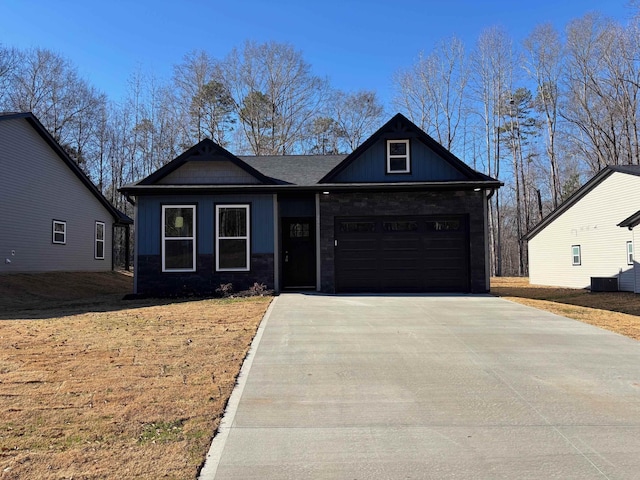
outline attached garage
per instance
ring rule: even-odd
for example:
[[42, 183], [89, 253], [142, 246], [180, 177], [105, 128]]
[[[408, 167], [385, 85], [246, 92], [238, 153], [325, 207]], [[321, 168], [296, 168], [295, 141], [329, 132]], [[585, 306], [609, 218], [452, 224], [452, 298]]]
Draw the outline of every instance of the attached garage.
[[469, 235], [467, 215], [450, 216], [404, 216], [335, 217], [336, 240], [335, 245], [335, 261], [336, 291], [340, 293], [367, 292], [470, 292]]

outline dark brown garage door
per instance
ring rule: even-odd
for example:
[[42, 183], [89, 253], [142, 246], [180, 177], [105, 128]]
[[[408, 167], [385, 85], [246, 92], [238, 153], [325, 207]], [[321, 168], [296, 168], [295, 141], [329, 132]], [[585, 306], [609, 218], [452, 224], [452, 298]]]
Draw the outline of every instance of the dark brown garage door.
[[404, 217], [337, 217], [335, 226], [336, 238], [335, 264], [336, 290], [343, 293], [354, 292], [469, 292], [469, 236], [466, 216], [408, 216]]

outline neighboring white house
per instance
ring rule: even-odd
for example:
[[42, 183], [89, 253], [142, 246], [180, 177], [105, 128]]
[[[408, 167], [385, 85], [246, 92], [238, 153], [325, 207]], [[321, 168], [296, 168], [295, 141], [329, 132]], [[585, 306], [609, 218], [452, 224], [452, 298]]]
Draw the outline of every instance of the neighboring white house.
[[619, 290], [640, 292], [640, 268], [633, 258], [634, 247], [640, 248], [638, 242], [640, 235], [636, 232], [634, 241], [634, 232], [628, 228], [620, 228], [625, 221], [631, 222], [640, 205], [640, 165], [610, 166], [603, 169], [549, 215], [523, 238], [528, 240], [530, 284], [583, 288], [590, 288], [592, 277], [617, 277]]
[[[640, 251], [640, 228], [636, 228], [640, 223], [640, 210], [621, 222], [617, 226], [630, 230], [633, 238], [632, 243], [632, 248], [637, 247], [636, 251]], [[630, 250], [630, 261], [633, 261], [635, 284], [634, 293], [640, 293], [640, 263], [637, 256], [633, 258], [633, 250]]]
[[112, 206], [32, 113], [0, 114], [0, 204], [2, 208], [3, 226], [0, 230], [0, 273], [60, 271], [107, 271], [112, 269], [113, 226], [128, 226], [133, 221]]

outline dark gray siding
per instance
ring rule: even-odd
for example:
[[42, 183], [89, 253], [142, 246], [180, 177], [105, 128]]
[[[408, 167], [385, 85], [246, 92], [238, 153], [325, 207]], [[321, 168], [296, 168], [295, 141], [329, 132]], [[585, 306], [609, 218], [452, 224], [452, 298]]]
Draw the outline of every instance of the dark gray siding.
[[380, 216], [435, 215], [467, 215], [469, 232], [469, 270], [470, 292], [479, 293], [488, 291], [485, 262], [484, 209], [485, 197], [483, 192], [463, 191], [447, 192], [336, 193], [320, 196], [320, 217], [321, 291], [334, 294], [335, 288], [335, 237], [334, 233], [335, 217], [361, 216], [362, 217], [374, 215]]
[[410, 151], [411, 173], [405, 174], [386, 174], [386, 140], [381, 139], [368, 149], [336, 177], [335, 181], [348, 183], [353, 182], [390, 182], [425, 181], [467, 180], [465, 176], [444, 160], [419, 140], [412, 138], [410, 142]]
[[[25, 119], [0, 121], [0, 199], [5, 227], [0, 230], [0, 272], [89, 271], [102, 271], [111, 270], [113, 217], [62, 160], [51, 149]], [[96, 221], [105, 222], [105, 259], [99, 260], [94, 259], [94, 232]], [[52, 243], [52, 219], [67, 221], [67, 244], [61, 245]], [[5, 263], [8, 258], [12, 263]]]

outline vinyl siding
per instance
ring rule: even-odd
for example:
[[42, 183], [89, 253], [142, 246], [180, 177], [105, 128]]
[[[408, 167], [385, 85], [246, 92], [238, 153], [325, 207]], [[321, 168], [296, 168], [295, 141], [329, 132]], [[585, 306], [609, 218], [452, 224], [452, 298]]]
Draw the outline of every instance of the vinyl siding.
[[190, 185], [201, 184], [256, 184], [260, 183], [257, 179], [236, 165], [226, 159], [221, 161], [193, 161], [187, 162], [176, 170], [158, 181], [158, 184]]
[[633, 240], [634, 263], [633, 267], [634, 277], [634, 293], [640, 293], [640, 229], [640, 225], [634, 228], [632, 232]]
[[[626, 242], [632, 240], [632, 232], [616, 225], [635, 212], [640, 204], [640, 177], [618, 172], [614, 172], [570, 208], [562, 214], [529, 241], [529, 262], [530, 280], [532, 284], [581, 288], [590, 287], [590, 277], [618, 277], [620, 291], [633, 291], [636, 281], [633, 266], [627, 265]], [[572, 252], [570, 248], [574, 245], [581, 245], [581, 265], [572, 266]]]
[[136, 250], [138, 255], [161, 255], [161, 215], [162, 205], [197, 204], [196, 213], [197, 223], [196, 238], [197, 254], [214, 254], [214, 246], [215, 204], [243, 204], [247, 203], [251, 205], [251, 254], [274, 253], [273, 230], [273, 195], [213, 195], [143, 196], [138, 198], [138, 220], [136, 242]]
[[[113, 217], [62, 160], [51, 149], [24, 118], [0, 121], [0, 203], [4, 222], [0, 232], [0, 272], [89, 271], [102, 271], [111, 270], [112, 258], [112, 233]], [[105, 258], [101, 260], [94, 259], [96, 221], [104, 222], [105, 226]], [[67, 240], [65, 245], [52, 244], [52, 223], [54, 219], [67, 222]]]
[[410, 138], [410, 173], [386, 173], [387, 163], [386, 139], [380, 139], [336, 177], [335, 182], [402, 182], [427, 181], [466, 180], [466, 176], [460, 172], [416, 138]]

